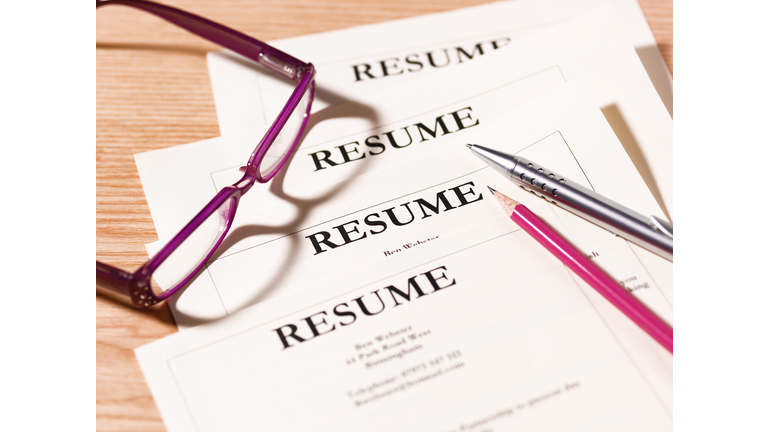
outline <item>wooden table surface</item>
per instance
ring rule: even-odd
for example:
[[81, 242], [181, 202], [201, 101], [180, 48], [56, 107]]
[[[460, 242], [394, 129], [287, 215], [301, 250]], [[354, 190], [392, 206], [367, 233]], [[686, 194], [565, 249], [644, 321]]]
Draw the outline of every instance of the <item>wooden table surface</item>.
[[[144, 245], [158, 240], [133, 157], [137, 153], [220, 136], [206, 61], [206, 52], [220, 48], [148, 14], [123, 6], [111, 6], [97, 10], [96, 59], [97, 68], [96, 137], [96, 199], [97, 259], [130, 270], [136, 269], [148, 258]], [[164, 426], [134, 354], [134, 348], [176, 332], [176, 327], [169, 309], [165, 304], [139, 311], [107, 292], [97, 288], [96, 303], [96, 421], [98, 431], [164, 431]], [[198, 14], [262, 40], [267, 41], [467, 7], [490, 2], [486, 0], [326, 0], [321, 2], [308, 0], [171, 0], [167, 4]], [[656, 38], [665, 61], [672, 71], [672, 0], [639, 0]]]

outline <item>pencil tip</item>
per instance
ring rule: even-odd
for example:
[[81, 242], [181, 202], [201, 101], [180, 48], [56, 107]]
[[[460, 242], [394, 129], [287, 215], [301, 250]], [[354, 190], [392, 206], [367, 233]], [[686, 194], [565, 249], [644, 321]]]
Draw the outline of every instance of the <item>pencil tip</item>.
[[495, 190], [489, 186], [486, 187], [491, 191], [492, 195], [498, 202], [503, 209], [507, 216], [511, 216], [514, 212], [515, 207], [520, 203], [508, 197], [502, 193]]
[[471, 149], [473, 146], [473, 144], [467, 143], [466, 146]]

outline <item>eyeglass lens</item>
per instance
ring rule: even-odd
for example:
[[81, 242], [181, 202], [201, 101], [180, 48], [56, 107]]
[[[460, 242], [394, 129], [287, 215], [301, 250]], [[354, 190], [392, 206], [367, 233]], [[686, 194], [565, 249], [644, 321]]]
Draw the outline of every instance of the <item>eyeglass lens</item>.
[[214, 247], [224, 234], [231, 220], [234, 213], [236, 202], [234, 197], [229, 199], [215, 211], [210, 214], [203, 223], [174, 250], [160, 265], [153, 273], [151, 281], [151, 288], [156, 296], [174, 288], [191, 274], [195, 272], [210, 256]]
[[[292, 113], [288, 120], [268, 150], [259, 167], [260, 174], [265, 177], [270, 175], [278, 167], [298, 138], [307, 113], [307, 108], [309, 101], [310, 91], [306, 91], [296, 108]], [[288, 100], [287, 96], [283, 101]]]

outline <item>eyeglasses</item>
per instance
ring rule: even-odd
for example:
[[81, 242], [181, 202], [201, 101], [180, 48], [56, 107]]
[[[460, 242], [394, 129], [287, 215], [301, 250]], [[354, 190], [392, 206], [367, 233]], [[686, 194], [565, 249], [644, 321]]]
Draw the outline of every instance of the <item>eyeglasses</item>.
[[96, 261], [96, 285], [130, 297], [133, 303], [140, 307], [149, 307], [169, 297], [195, 277], [222, 242], [230, 228], [240, 199], [256, 182], [266, 183], [280, 171], [295, 150], [306, 126], [314, 95], [314, 83], [315, 69], [311, 63], [305, 63], [279, 50], [239, 32], [198, 16], [167, 6], [143, 0], [96, 0], [96, 7], [115, 4], [129, 6], [153, 14], [193, 33], [249, 58], [272, 72], [293, 82], [294, 88], [288, 100], [249, 158], [242, 178], [232, 185], [224, 188], [215, 195], [213, 199], [156, 254], [134, 273], [127, 272], [106, 264]]

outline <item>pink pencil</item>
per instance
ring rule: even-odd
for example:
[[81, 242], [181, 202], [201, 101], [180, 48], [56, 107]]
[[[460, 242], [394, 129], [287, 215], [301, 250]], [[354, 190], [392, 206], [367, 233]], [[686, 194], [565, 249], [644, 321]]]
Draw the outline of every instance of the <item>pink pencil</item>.
[[523, 205], [489, 187], [492, 193], [510, 218], [564, 264], [590, 285], [642, 329], [672, 354], [673, 348], [673, 329], [582, 254], [571, 244]]

